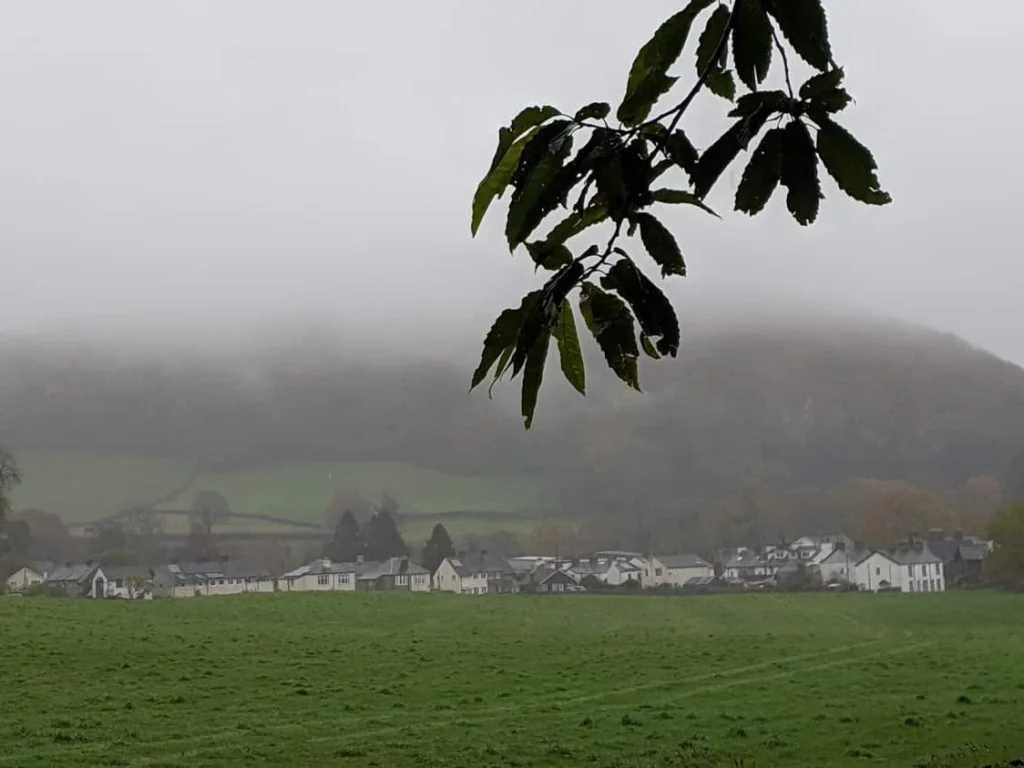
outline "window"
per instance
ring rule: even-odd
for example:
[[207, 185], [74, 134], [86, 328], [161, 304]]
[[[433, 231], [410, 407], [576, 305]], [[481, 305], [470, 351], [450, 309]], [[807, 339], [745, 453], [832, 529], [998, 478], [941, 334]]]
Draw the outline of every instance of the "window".
[[937, 591], [936, 586], [936, 581], [932, 578], [930, 581], [930, 591]]
[[910, 592], [914, 592], [915, 590], [914, 586], [915, 586], [913, 581], [912, 580], [909, 584], [909, 590]]
[[224, 585], [226, 581], [225, 579], [220, 579], [218, 582], [219, 585]]
[[657, 576], [661, 576], [662, 574], [662, 570], [661, 568], [657, 568], [655, 571], [655, 575]]
[[118, 588], [122, 588], [123, 586], [123, 579], [119, 578], [115, 580], [115, 587]]
[[910, 564], [908, 567], [909, 571], [909, 575], [912, 579], [915, 575], [914, 564]]
[[880, 575], [880, 567], [876, 566], [876, 567], [875, 571], [876, 575]]
[[396, 584], [399, 586], [404, 586], [408, 585], [408, 575], [400, 575], [396, 577]]
[[318, 575], [317, 580], [319, 585], [328, 585], [330, 580], [329, 575], [325, 574], [320, 574], [322, 575]]

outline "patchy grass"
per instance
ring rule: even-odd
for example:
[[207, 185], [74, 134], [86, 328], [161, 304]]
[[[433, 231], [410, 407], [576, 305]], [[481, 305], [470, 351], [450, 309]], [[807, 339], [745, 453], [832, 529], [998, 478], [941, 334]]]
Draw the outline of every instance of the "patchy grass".
[[[755, 595], [712, 597], [457, 597], [449, 595], [273, 595], [130, 603], [14, 598], [0, 599], [0, 677], [9, 706], [0, 720], [0, 766], [203, 765], [558, 766], [863, 766], [978, 766], [1024, 756], [1020, 712], [1024, 710], [1024, 598], [1007, 594], [951, 594], [940, 595]], [[969, 689], [972, 706], [957, 701]]]
[[[272, 465], [244, 471], [202, 474], [182, 496], [164, 505], [167, 509], [187, 506], [195, 489], [211, 489], [223, 492], [236, 512], [263, 514], [302, 521], [321, 522], [325, 508], [336, 489], [357, 490], [371, 500], [386, 492], [397, 497], [408, 513], [433, 514], [452, 511], [500, 512], [513, 513], [541, 507], [540, 485], [526, 476], [466, 476], [434, 471], [403, 463], [369, 463], [350, 462]], [[59, 515], [69, 523], [89, 522], [110, 515], [129, 502], [152, 502], [178, 487], [192, 474], [187, 463], [141, 457], [100, 455], [84, 453], [26, 452], [18, 456], [25, 482], [13, 495], [17, 508], [38, 507]]]

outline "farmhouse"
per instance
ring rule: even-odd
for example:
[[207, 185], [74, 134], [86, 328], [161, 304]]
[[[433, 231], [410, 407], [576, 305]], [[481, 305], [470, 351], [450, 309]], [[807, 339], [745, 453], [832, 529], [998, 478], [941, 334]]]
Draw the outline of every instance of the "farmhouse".
[[8, 592], [22, 592], [31, 587], [43, 583], [49, 572], [53, 570], [55, 564], [45, 561], [38, 561], [22, 567], [6, 578], [5, 583]]
[[819, 564], [820, 571], [823, 584], [838, 583], [847, 583], [852, 584], [857, 583], [857, 574], [856, 569], [859, 562], [871, 554], [870, 550], [854, 547], [840, 546], [832, 551]]
[[904, 578], [905, 568], [890, 555], [878, 550], [872, 550], [861, 557], [854, 567], [855, 582], [861, 590], [875, 591], [893, 588], [904, 590]]
[[266, 569], [234, 561], [212, 561], [210, 562], [171, 564], [156, 569], [153, 580], [155, 596], [180, 598], [185, 597], [263, 592], [272, 592], [276, 589], [274, 580]]
[[485, 550], [478, 555], [445, 558], [439, 566], [434, 575], [434, 587], [439, 590], [455, 592], [459, 594], [484, 594], [498, 592], [518, 592], [518, 586], [515, 571], [509, 563], [502, 558], [489, 555]]
[[695, 554], [679, 554], [675, 555], [663, 555], [652, 557], [650, 563], [651, 575], [649, 586], [670, 585], [674, 587], [682, 587], [692, 578], [714, 577], [714, 566]]
[[138, 566], [112, 566], [103, 568], [104, 575], [106, 576], [105, 597], [115, 597], [129, 599], [152, 599], [153, 593], [153, 572], [146, 568]]

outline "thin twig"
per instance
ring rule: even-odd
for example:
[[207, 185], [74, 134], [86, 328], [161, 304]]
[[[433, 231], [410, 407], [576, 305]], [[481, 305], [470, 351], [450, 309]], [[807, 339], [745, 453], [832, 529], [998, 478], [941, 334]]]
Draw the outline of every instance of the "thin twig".
[[603, 266], [610, 256], [617, 240], [621, 233], [624, 219], [620, 219], [616, 224], [615, 229], [607, 243], [604, 251], [600, 256], [597, 262], [587, 269], [580, 278], [581, 283], [589, 278], [599, 267]]
[[774, 42], [776, 48], [779, 52], [783, 65], [786, 85], [790, 98], [794, 98], [794, 93], [790, 78], [790, 72], [787, 54], [773, 25], [771, 29]]

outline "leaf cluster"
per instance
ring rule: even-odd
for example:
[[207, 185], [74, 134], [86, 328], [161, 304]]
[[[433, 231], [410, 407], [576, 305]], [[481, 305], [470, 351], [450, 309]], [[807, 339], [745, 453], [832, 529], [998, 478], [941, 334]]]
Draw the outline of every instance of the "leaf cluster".
[[[872, 153], [834, 119], [853, 101], [844, 86], [844, 70], [834, 62], [822, 0], [692, 0], [664, 22], [637, 54], [628, 75], [625, 92], [615, 110], [609, 102], [592, 102], [570, 114], [550, 105], [526, 107], [499, 131], [496, 153], [473, 198], [471, 230], [475, 236], [492, 202], [509, 194], [505, 236], [510, 251], [525, 250], [537, 269], [552, 273], [541, 288], [526, 295], [518, 308], [505, 309], [490, 328], [471, 386], [522, 375], [522, 412], [526, 427], [531, 426], [553, 338], [565, 379], [583, 395], [586, 391], [585, 367], [576, 319], [577, 310], [612, 371], [629, 386], [639, 391], [638, 362], [641, 350], [652, 358], [677, 355], [681, 331], [671, 301], [619, 241], [635, 237], [663, 277], [686, 275], [685, 255], [676, 237], [657, 214], [663, 205], [679, 205], [717, 216], [704, 200], [741, 153], [749, 154], [734, 199], [734, 209], [752, 215], [762, 212], [779, 186], [784, 187], [787, 210], [802, 226], [816, 221], [822, 198], [819, 163], [847, 195], [865, 204], [886, 205], [891, 198], [880, 186]], [[730, 102], [730, 126], [706, 148], [698, 151], [679, 122], [702, 90]], [[659, 115], [654, 108], [681, 80], [678, 66], [694, 27], [704, 25], [696, 38], [694, 84], [680, 101]], [[784, 41], [814, 72], [794, 93]], [[785, 88], [765, 89], [775, 52], [784, 66]], [[598, 226], [609, 234], [594, 238]]]

